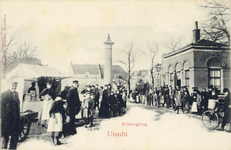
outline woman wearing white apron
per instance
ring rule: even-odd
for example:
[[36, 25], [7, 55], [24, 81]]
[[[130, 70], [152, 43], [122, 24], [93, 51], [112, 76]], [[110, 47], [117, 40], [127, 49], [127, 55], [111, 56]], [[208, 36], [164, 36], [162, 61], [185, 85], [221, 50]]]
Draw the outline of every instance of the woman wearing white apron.
[[39, 118], [38, 125], [40, 125], [47, 128], [47, 125], [49, 117], [49, 112], [51, 108], [52, 102], [53, 104], [53, 100], [55, 97], [55, 93], [51, 88], [52, 85], [51, 82], [47, 82], [47, 88], [46, 88], [41, 92], [40, 96], [43, 101], [43, 106], [39, 114]]

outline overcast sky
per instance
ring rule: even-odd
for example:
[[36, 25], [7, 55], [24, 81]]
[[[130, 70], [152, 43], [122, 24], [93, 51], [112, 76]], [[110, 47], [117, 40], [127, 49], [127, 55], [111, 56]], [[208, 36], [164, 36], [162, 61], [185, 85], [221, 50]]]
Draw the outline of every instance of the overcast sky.
[[[188, 44], [192, 42], [192, 31], [195, 27], [195, 21], [199, 21], [199, 28], [201, 23], [206, 17], [206, 11], [200, 8], [198, 4], [202, 4], [202, 0], [171, 0], [135, 1], [131, 0], [125, 1], [50, 1], [5, 1], [1, 2], [1, 21], [6, 14], [6, 24], [12, 31], [16, 30], [21, 37], [21, 41], [26, 40], [31, 42], [34, 46], [38, 46], [38, 58], [42, 60], [42, 63], [66, 71], [70, 62], [82, 64], [84, 63], [93, 64], [99, 63], [104, 65], [104, 53], [105, 47], [103, 43], [107, 40], [107, 35], [110, 34], [112, 41], [116, 43], [113, 47], [113, 64], [118, 58], [122, 57], [121, 52], [124, 48], [125, 44], [134, 41], [138, 49], [148, 53], [147, 45], [147, 41], [157, 41], [160, 49], [156, 58], [156, 62], [161, 62], [161, 55], [170, 51], [164, 45], [173, 37], [184, 37], [184, 45]], [[135, 69], [149, 69], [150, 63], [147, 55], [143, 55], [142, 59]]]

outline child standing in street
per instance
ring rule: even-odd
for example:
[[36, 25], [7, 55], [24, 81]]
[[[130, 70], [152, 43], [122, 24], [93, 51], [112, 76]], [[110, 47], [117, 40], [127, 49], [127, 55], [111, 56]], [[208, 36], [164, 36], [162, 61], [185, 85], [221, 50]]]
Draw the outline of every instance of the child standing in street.
[[[88, 128], [86, 127], [92, 127], [93, 125], [93, 117], [95, 112], [94, 105], [94, 93], [86, 92], [86, 96], [83, 102], [83, 106], [82, 104], [83, 110], [83, 117], [85, 120], [85, 127]], [[88, 126], [89, 122], [91, 124]]]
[[50, 133], [51, 139], [52, 144], [57, 145], [61, 145], [62, 143], [58, 140], [61, 138], [62, 134], [63, 125], [66, 119], [64, 107], [63, 106], [65, 102], [63, 101], [62, 100], [61, 96], [57, 96], [51, 107], [51, 108], [49, 112], [50, 117], [49, 120], [48, 125], [47, 132]]

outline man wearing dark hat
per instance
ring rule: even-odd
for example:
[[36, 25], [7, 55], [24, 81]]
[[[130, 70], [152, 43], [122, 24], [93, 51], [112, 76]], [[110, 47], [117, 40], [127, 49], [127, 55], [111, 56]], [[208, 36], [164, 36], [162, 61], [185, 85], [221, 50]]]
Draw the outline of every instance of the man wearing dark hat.
[[[20, 121], [20, 106], [19, 95], [17, 91], [16, 93], [17, 83], [18, 82], [11, 82], [8, 90], [2, 93], [1, 96], [1, 128], [2, 144], [2, 149], [7, 149], [7, 145], [9, 141], [10, 143], [10, 149], [16, 149], [18, 140], [18, 138], [20, 131], [20, 125], [19, 127]], [[11, 137], [11, 138], [8, 137], [12, 136]], [[9, 140], [10, 138], [10, 142]]]
[[33, 97], [35, 101], [36, 99], [36, 88], [35, 87], [36, 83], [34, 81], [33, 83], [32, 81], [31, 86], [28, 90], [28, 93], [30, 93], [30, 99], [32, 102]]
[[213, 86], [211, 85], [209, 85], [208, 88], [208, 98], [211, 99], [212, 97]]
[[202, 104], [204, 108], [204, 111], [208, 110], [208, 93], [205, 88], [203, 88], [201, 94], [202, 100]]
[[223, 91], [223, 92], [225, 96], [224, 105], [224, 115], [221, 127], [224, 132], [224, 128], [225, 126], [228, 122], [229, 119], [229, 123], [231, 123], [230, 114], [230, 108], [231, 110], [230, 102], [231, 98], [230, 100], [230, 92], [228, 88], [224, 88]]
[[53, 82], [50, 81], [46, 82], [46, 86], [48, 86], [41, 92], [39, 98], [40, 96], [43, 100], [43, 97], [47, 94], [54, 100], [56, 97], [55, 91], [52, 89], [52, 83]]
[[78, 86], [78, 82], [79, 81], [75, 80], [74, 79], [72, 87], [68, 90], [67, 97], [67, 108], [69, 112], [70, 119], [69, 126], [69, 133], [66, 134], [71, 135], [73, 135], [77, 133], [76, 129], [75, 128], [75, 115], [77, 115], [76, 113], [76, 109], [79, 109], [80, 110], [81, 105], [79, 97], [78, 91], [77, 89], [79, 85]]
[[167, 85], [165, 85], [164, 90], [164, 100], [167, 108], [169, 108], [169, 90]]

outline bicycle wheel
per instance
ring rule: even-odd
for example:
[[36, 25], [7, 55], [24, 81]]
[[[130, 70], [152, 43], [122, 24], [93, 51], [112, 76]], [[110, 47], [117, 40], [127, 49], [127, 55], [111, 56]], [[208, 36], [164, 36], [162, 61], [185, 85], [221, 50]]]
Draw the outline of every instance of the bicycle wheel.
[[219, 118], [217, 114], [210, 110], [205, 111], [202, 115], [202, 122], [204, 126], [210, 130], [216, 129], [218, 127], [219, 123]]

